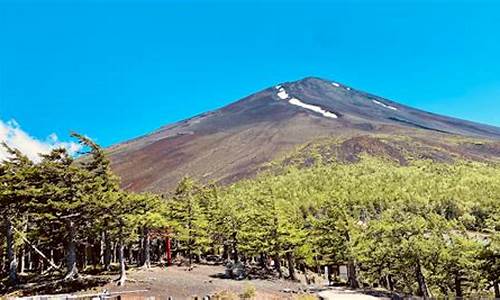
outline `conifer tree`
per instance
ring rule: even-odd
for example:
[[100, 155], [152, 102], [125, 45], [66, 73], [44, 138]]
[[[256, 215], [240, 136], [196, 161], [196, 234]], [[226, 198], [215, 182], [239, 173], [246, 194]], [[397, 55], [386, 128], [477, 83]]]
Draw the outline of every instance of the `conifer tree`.
[[16, 149], [13, 149], [3, 142], [0, 146], [4, 147], [9, 155], [7, 159], [0, 164], [0, 213], [3, 217], [3, 221], [5, 230], [8, 271], [8, 277], [10, 285], [15, 285], [18, 281], [17, 274], [18, 260], [16, 256], [14, 228], [22, 221], [19, 217], [26, 211], [36, 193], [36, 189], [32, 186], [35, 181], [36, 172], [33, 162]]
[[88, 180], [91, 176], [86, 170], [76, 167], [74, 162], [65, 149], [55, 149], [49, 154], [43, 156], [43, 160], [40, 164], [40, 169], [45, 183], [42, 189], [42, 195], [38, 198], [38, 202], [46, 217], [53, 224], [55, 223], [65, 230], [61, 234], [61, 238], [64, 244], [66, 265], [66, 272], [65, 279], [70, 280], [78, 277], [77, 258], [77, 248], [80, 238], [82, 238], [80, 228], [83, 227], [87, 217], [86, 212], [89, 196], [86, 192], [88, 189]]
[[180, 181], [174, 196], [168, 203], [170, 225], [174, 230], [176, 238], [180, 243], [180, 250], [184, 252], [188, 260], [189, 267], [195, 254], [198, 259], [200, 254], [205, 252], [209, 248], [208, 222], [200, 205], [200, 196], [201, 188], [192, 178], [186, 177]]

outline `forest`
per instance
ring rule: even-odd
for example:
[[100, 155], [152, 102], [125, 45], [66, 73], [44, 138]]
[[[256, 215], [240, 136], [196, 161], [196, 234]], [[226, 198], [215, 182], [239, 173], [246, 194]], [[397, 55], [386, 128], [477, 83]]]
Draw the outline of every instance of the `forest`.
[[438, 163], [428, 160], [413, 160], [407, 166], [365, 155], [358, 163], [318, 162], [308, 167], [288, 166], [263, 172], [255, 177], [226, 186], [204, 184], [186, 176], [171, 194], [132, 193], [122, 190], [103, 149], [85, 136], [73, 134], [86, 149], [80, 158], [71, 157], [64, 149], [54, 149], [35, 164], [20, 152], [6, 146], [11, 156], [0, 164], [0, 201], [1, 221], [0, 248], [2, 252], [0, 292], [35, 279], [25, 274], [57, 274], [59, 280], [71, 282], [90, 270], [104, 271], [115, 268], [120, 272], [115, 281], [120, 285], [126, 284], [128, 266], [136, 265], [147, 268], [154, 264], [165, 264], [165, 237], [153, 233], [168, 232], [175, 262], [189, 265], [206, 261], [215, 257], [220, 261], [256, 265], [278, 277], [294, 281], [300, 272], [322, 272], [325, 266], [347, 265], [349, 287], [381, 287], [402, 295], [414, 295], [426, 298], [447, 296], [460, 297], [500, 297], [500, 166], [492, 163], [457, 161], [453, 163]]

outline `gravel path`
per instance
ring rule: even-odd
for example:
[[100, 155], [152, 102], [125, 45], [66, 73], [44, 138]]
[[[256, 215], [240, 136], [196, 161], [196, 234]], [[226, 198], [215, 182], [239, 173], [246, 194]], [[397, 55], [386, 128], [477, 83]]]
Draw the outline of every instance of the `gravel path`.
[[389, 298], [382, 298], [369, 295], [356, 291], [346, 289], [344, 288], [338, 287], [336, 288], [331, 288], [330, 290], [319, 292], [318, 295], [321, 299], [328, 300], [370, 300], [391, 299]]

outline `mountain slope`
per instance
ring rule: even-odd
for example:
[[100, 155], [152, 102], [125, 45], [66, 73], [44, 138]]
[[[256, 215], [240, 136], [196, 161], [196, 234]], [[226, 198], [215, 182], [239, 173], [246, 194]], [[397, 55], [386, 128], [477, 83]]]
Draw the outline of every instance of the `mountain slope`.
[[225, 183], [254, 174], [264, 164], [294, 149], [298, 146], [322, 138], [336, 138], [345, 140], [354, 137], [370, 135], [394, 135], [411, 137], [430, 147], [446, 146], [453, 137], [471, 137], [475, 140], [494, 141], [492, 145], [473, 147], [465, 146], [469, 143], [473, 145], [479, 142], [466, 142], [453, 151], [467, 158], [481, 158], [496, 157], [497, 142], [500, 138], [500, 128], [438, 115], [411, 108], [331, 81], [310, 77], [299, 81], [286, 83], [266, 89], [220, 109], [163, 127], [148, 135], [111, 147], [109, 151], [113, 168], [122, 178], [122, 183], [125, 188], [136, 191], [169, 191], [181, 177], [188, 174], [206, 181], [212, 180]]

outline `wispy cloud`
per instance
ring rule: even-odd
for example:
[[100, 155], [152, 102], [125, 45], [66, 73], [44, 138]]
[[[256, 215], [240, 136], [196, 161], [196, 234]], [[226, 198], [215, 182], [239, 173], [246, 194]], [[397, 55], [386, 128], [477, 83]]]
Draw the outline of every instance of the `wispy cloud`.
[[[75, 154], [81, 147], [78, 143], [72, 142], [66, 142], [60, 141], [55, 133], [50, 134], [44, 141], [31, 136], [26, 132], [22, 130], [20, 125], [15, 120], [11, 120], [6, 122], [0, 120], [0, 141], [5, 142], [7, 145], [20, 151], [32, 160], [38, 163], [41, 159], [40, 154], [45, 154], [56, 148], [66, 148], [70, 154]], [[0, 146], [0, 161], [8, 157], [7, 151]]]

